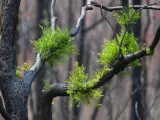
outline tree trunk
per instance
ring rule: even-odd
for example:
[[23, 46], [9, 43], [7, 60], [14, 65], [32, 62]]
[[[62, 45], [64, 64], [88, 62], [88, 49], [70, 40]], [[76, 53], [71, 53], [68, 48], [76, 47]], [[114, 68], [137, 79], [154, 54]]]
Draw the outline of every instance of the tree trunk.
[[27, 99], [25, 96], [23, 87], [21, 87], [23, 83], [20, 81], [16, 79], [15, 70], [15, 66], [13, 54], [14, 40], [16, 31], [16, 27], [18, 18], [18, 12], [19, 8], [20, 0], [2, 0], [2, 5], [0, 21], [0, 88], [2, 92], [4, 98], [6, 110], [10, 115], [12, 119], [13, 120], [27, 120], [27, 103], [26, 99]]
[[[131, 112], [132, 110], [131, 115], [131, 120], [146, 120], [145, 115], [145, 110], [146, 112], [145, 108], [146, 110], [144, 103], [145, 105], [145, 97], [144, 99], [146, 89], [143, 89], [144, 85], [143, 87], [144, 84], [141, 83], [141, 72], [142, 70], [141, 69], [143, 68], [139, 67], [135, 67], [133, 68], [132, 83], [132, 94], [133, 92], [132, 99], [132, 104], [131, 108], [132, 106]], [[136, 24], [136, 25], [133, 26], [133, 29], [135, 36], [140, 38], [139, 35], [140, 37], [141, 27], [141, 23], [139, 19]], [[133, 4], [136, 5], [141, 5], [141, 0], [135, 1], [133, 0]], [[140, 40], [139, 41], [140, 43]]]

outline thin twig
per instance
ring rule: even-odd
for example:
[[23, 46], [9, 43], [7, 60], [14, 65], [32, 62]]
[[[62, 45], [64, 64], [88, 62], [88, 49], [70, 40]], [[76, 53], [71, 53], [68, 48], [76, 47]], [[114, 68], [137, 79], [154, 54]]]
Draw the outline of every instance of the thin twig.
[[115, 35], [116, 41], [119, 47], [120, 47], [119, 44], [118, 40], [115, 29], [113, 27], [109, 20], [104, 16], [102, 9], [102, 5], [101, 4], [101, 8], [100, 11], [101, 9], [101, 14], [103, 18], [107, 21], [110, 26], [112, 30]]
[[[160, 10], [160, 7], [158, 6], [153, 6], [139, 5], [131, 5], [129, 6], [135, 9], [139, 9], [143, 7], [145, 8], [142, 9], [149, 9], [156, 10]], [[102, 10], [103, 9], [109, 12], [117, 11], [118, 10], [122, 10], [123, 8], [123, 6], [120, 6], [108, 7], [104, 5], [102, 5]], [[100, 4], [96, 2], [91, 2], [92, 5], [96, 7], [100, 7], [99, 8], [101, 7], [101, 4]], [[157, 3], [159, 3], [158, 1]], [[145, 7], [145, 6], [146, 6], [147, 7]]]
[[[98, 24], [104, 21], [104, 19], [102, 17], [101, 19], [95, 22], [95, 23], [88, 27], [84, 29], [84, 32], [87, 32], [91, 30], [98, 25], [100, 25]], [[109, 6], [111, 6], [115, 1], [116, 0], [112, 0], [108, 5]], [[91, 6], [92, 4], [90, 3], [94, 1], [93, 0], [90, 0], [87, 4]]]

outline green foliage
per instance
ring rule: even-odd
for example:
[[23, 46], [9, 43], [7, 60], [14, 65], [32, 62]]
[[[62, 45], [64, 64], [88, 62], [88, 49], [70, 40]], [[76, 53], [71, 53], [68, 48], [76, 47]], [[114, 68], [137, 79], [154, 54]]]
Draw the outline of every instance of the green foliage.
[[[136, 12], [133, 8], [129, 7], [130, 8], [123, 8], [120, 13], [121, 14], [115, 13], [114, 15], [117, 19], [117, 21], [122, 27], [126, 27], [132, 17], [131, 23], [130, 21], [130, 24], [134, 24], [137, 22], [135, 21], [141, 18], [139, 17], [141, 17], [139, 12], [136, 13], [134, 12]], [[135, 15], [133, 14], [135, 13]], [[134, 15], [134, 18], [133, 16]]]
[[146, 52], [148, 55], [153, 55], [154, 53], [154, 51], [151, 51], [149, 47], [148, 49], [147, 47]]
[[43, 89], [46, 91], [50, 89], [51, 87], [52, 89], [52, 85], [46, 80], [44, 80], [44, 85]]
[[[131, 30], [131, 29], [125, 33], [125, 28], [129, 23], [131, 24], [135, 24], [136, 20], [138, 20], [140, 17], [139, 13], [136, 13], [134, 17], [131, 16], [135, 13], [135, 10], [131, 8], [127, 9], [123, 9], [120, 14], [115, 14], [116, 17], [118, 22], [122, 27], [122, 29], [121, 33], [116, 35], [116, 36], [117, 37], [112, 40], [105, 40], [104, 43], [102, 51], [99, 55], [100, 57], [98, 61], [102, 64], [106, 65], [110, 65], [111, 64], [117, 60], [119, 56], [119, 53], [120, 47], [117, 43], [118, 40], [118, 43], [122, 43], [121, 45], [121, 49], [122, 53], [124, 56], [135, 52], [139, 50], [139, 45], [137, 41], [137, 38], [134, 37], [134, 33]], [[91, 80], [88, 80], [88, 75], [84, 73], [84, 68], [83, 66], [79, 67], [77, 62], [75, 65], [75, 71], [71, 72], [71, 74], [68, 80], [67, 81], [70, 85], [68, 91], [67, 89], [67, 93], [70, 95], [70, 99], [71, 101], [75, 100], [80, 106], [80, 103], [84, 103], [91, 104], [93, 100], [99, 107], [99, 102], [102, 96], [102, 92], [100, 88], [98, 89], [93, 89], [94, 86], [99, 80], [101, 78], [108, 73], [111, 69], [107, 68], [106, 66], [102, 69], [96, 72], [95, 73], [95, 74]], [[140, 64], [138, 60], [130, 64], [129, 66], [134, 65], [138, 65]], [[133, 18], [131, 21], [131, 23], [130, 21], [131, 17]]]
[[30, 68], [30, 66], [25, 62], [23, 67], [17, 67], [16, 71], [16, 75], [18, 78], [22, 78], [23, 75], [22, 75], [21, 71], [28, 71]]
[[[119, 47], [116, 41], [116, 39], [112, 39], [114, 40], [106, 40], [104, 41], [104, 45], [102, 45], [102, 49], [103, 48], [101, 52], [102, 53], [99, 53], [100, 58], [99, 59], [98, 61], [102, 64], [107, 65], [111, 64], [118, 58], [119, 52]], [[122, 53], [123, 55], [127, 55], [135, 52], [139, 50], [140, 50], [137, 40], [138, 39], [134, 37], [134, 33], [132, 32], [126, 32], [126, 36], [125, 34], [122, 44]], [[119, 43], [121, 42], [124, 32], [123, 29], [120, 35], [117, 35], [117, 36]], [[137, 61], [139, 60], [135, 61], [133, 65], [138, 65], [139, 62]]]
[[52, 65], [58, 64], [58, 63], [62, 62], [65, 58], [69, 56], [75, 51], [76, 51], [75, 47], [72, 43], [73, 38], [69, 36], [70, 31], [67, 29], [63, 31], [59, 28], [56, 30], [50, 27], [49, 29], [44, 29], [46, 28], [41, 27], [42, 29], [42, 33], [43, 33], [41, 37], [38, 41], [33, 42], [35, 47], [36, 52], [38, 52], [40, 53], [42, 58], [47, 61]]
[[[125, 30], [124, 30], [126, 26], [129, 22], [131, 18], [135, 12], [136, 11], [132, 8], [127, 9], [129, 10], [125, 9], [121, 9], [123, 10], [118, 15], [117, 12], [114, 16], [117, 18], [117, 22], [122, 26], [122, 30], [120, 34], [118, 36], [118, 34], [115, 36], [117, 37], [112, 40], [106, 40], [104, 41], [104, 45], [102, 45], [102, 52], [100, 53], [99, 54], [100, 57], [98, 61], [102, 64], [107, 65], [111, 64], [116, 61], [119, 55], [120, 46], [117, 43], [116, 39], [118, 39], [118, 43], [122, 43], [121, 47], [121, 51], [123, 55], [127, 55], [135, 52], [139, 50], [140, 50], [139, 43], [138, 45], [137, 38], [135, 38], [134, 34], [130, 28], [125, 34]], [[131, 24], [135, 24], [136, 22], [140, 17], [139, 13], [136, 13], [132, 20], [131, 19]], [[135, 65], [140, 65], [139, 61], [137, 60], [135, 61], [128, 66]]]
[[105, 67], [101, 70], [97, 72], [95, 72], [95, 76], [90, 80], [88, 80], [88, 75], [84, 73], [84, 68], [83, 66], [79, 67], [77, 62], [75, 65], [75, 71], [71, 72], [71, 74], [68, 80], [66, 81], [72, 86], [70, 86], [68, 91], [67, 89], [67, 93], [70, 95], [70, 99], [71, 101], [75, 100], [78, 104], [79, 106], [81, 103], [85, 103], [89, 104], [94, 103], [98, 106], [100, 105], [99, 102], [102, 96], [103, 96], [102, 93], [101, 89], [92, 89], [92, 88], [99, 80], [103, 75], [108, 73], [111, 70], [106, 67]]
[[[129, 23], [129, 22], [134, 25], [139, 18], [140, 18], [140, 14], [138, 13], [137, 12], [134, 16], [135, 10], [131, 8], [127, 9], [123, 9], [120, 13], [121, 14], [117, 14], [113, 15], [117, 18], [117, 22], [122, 26], [122, 30], [121, 33], [116, 35], [116, 36], [117, 37], [112, 40], [105, 40], [102, 52], [98, 54], [100, 57], [98, 61], [102, 64], [106, 65], [110, 65], [118, 59], [119, 55], [120, 46], [117, 43], [117, 39], [119, 44], [120, 43], [122, 43], [121, 47], [122, 53], [124, 56], [135, 52], [139, 50], [139, 45], [137, 42], [137, 38], [134, 37], [134, 33], [133, 33], [130, 28], [125, 34], [125, 28]], [[66, 92], [70, 95], [70, 99], [71, 101], [75, 101], [80, 105], [81, 103], [85, 103], [89, 104], [94, 103], [99, 106], [100, 105], [99, 103], [102, 96], [102, 91], [99, 87], [98, 89], [93, 89], [95, 84], [99, 82], [99, 79], [103, 77], [104, 75], [108, 74], [108, 72], [112, 70], [105, 66], [104, 68], [99, 70], [95, 72], [95, 74], [92, 79], [88, 80], [88, 75], [84, 73], [84, 67], [82, 66], [78, 66], [78, 63], [75, 64], [75, 71], [71, 72], [70, 75], [69, 79], [67, 81], [68, 84], [71, 84]], [[35, 46], [35, 50], [40, 53], [42, 58], [47, 61], [51, 64], [56, 64], [62, 61], [63, 61], [66, 56], [70, 56], [75, 50], [76, 52], [75, 46], [72, 45], [72, 42], [73, 38], [69, 36], [70, 31], [66, 29], [65, 31], [62, 31], [59, 27], [56, 31], [51, 28], [47, 29], [42, 28], [43, 34], [41, 38], [37, 41], [33, 42]], [[44, 80], [44, 89], [48, 91], [51, 87], [51, 86], [48, 81]], [[130, 64], [131, 65], [138, 65], [139, 61], [137, 60]], [[130, 21], [130, 20], [131, 18], [134, 18]]]
[[25, 61], [23, 69], [22, 67], [21, 69], [25, 71], [28, 71], [30, 68], [29, 63], [28, 65]]
[[16, 69], [16, 75], [18, 78], [22, 78], [22, 75], [20, 70]]
[[102, 49], [101, 53], [99, 53], [100, 58], [99, 58], [98, 62], [102, 63], [100, 64], [109, 65], [110, 64], [117, 59], [119, 51], [118, 53], [119, 49], [119, 47], [116, 42], [115, 40], [110, 40], [112, 41], [108, 40], [105, 40], [104, 43], [104, 45], [102, 45]]

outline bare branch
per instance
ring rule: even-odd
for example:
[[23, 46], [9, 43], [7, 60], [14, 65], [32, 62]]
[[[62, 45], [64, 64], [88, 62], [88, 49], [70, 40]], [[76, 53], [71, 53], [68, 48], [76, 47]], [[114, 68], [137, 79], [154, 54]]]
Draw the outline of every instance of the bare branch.
[[151, 45], [150, 46], [150, 50], [153, 51], [158, 43], [160, 38], [160, 26], [157, 30], [155, 37]]
[[[109, 12], [117, 11], [118, 10], [122, 10], [123, 8], [123, 6], [122, 6], [108, 7], [104, 5], [98, 4], [100, 3], [95, 2], [91, 2], [92, 5], [96, 7], [99, 7], [99, 9], [102, 5], [102, 10], [103, 9]], [[147, 9], [156, 10], [160, 10], [160, 7], [158, 6], [153, 6], [139, 5], [131, 5], [129, 6], [135, 9], [141, 9], [139, 8]], [[160, 2], [155, 3], [157, 4]]]
[[55, 15], [55, 8], [56, 0], [52, 0], [51, 3], [51, 25], [53, 29], [56, 29], [56, 25], [57, 17]]
[[[104, 20], [103, 18], [100, 19], [90, 26], [84, 29], [84, 32], [87, 32], [89, 31], [95, 27], [100, 24], [99, 23], [103, 22]], [[115, 2], [115, 0], [113, 0], [109, 3], [108, 6], [111, 6]], [[93, 2], [93, 0], [90, 0], [88, 1], [87, 5], [93, 5], [90, 3]], [[95, 0], [94, 1], [95, 1]]]
[[93, 8], [90, 6], [83, 6], [81, 10], [81, 14], [77, 22], [76, 26], [72, 32], [71, 32], [70, 36], [72, 37], [77, 35], [80, 30], [82, 22], [82, 21], [84, 18], [86, 14], [87, 9], [88, 10], [92, 10]]
[[118, 41], [118, 39], [116, 35], [116, 32], [109, 20], [104, 16], [102, 9], [102, 4], [100, 9], [102, 17], [107, 21], [110, 26], [112, 30], [115, 35], [116, 41], [118, 46], [120, 47], [120, 45]]

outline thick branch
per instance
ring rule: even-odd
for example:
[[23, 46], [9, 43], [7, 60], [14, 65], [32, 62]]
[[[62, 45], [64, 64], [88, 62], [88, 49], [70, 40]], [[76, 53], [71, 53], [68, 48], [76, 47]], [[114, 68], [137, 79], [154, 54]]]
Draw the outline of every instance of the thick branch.
[[67, 96], [69, 95], [65, 92], [68, 90], [68, 86], [70, 86], [68, 84], [54, 83], [51, 88], [52, 89], [50, 89], [47, 91], [43, 91], [43, 99], [47, 100], [48, 101], [52, 101], [53, 98], [59, 96]]
[[[112, 12], [118, 10], [122, 10], [123, 8], [123, 6], [122, 6], [108, 7], [104, 5], [100, 4], [96, 2], [91, 2], [91, 3], [93, 6], [101, 8], [102, 6], [102, 9], [107, 10], [105, 11]], [[146, 9], [159, 10], [160, 10], [160, 7], [158, 6], [152, 6], [138, 5], [131, 5], [129, 6], [135, 9], [140, 9], [140, 8]], [[143, 8], [143, 7], [144, 7], [145, 8]]]
[[32, 66], [30, 70], [26, 72], [24, 76], [24, 81], [23, 79], [24, 83], [25, 84], [23, 84], [26, 91], [25, 92], [25, 96], [28, 96], [28, 92], [30, 88], [33, 81], [39, 72], [40, 70], [43, 66], [45, 62], [40, 56], [40, 55], [38, 52], [35, 64]]

